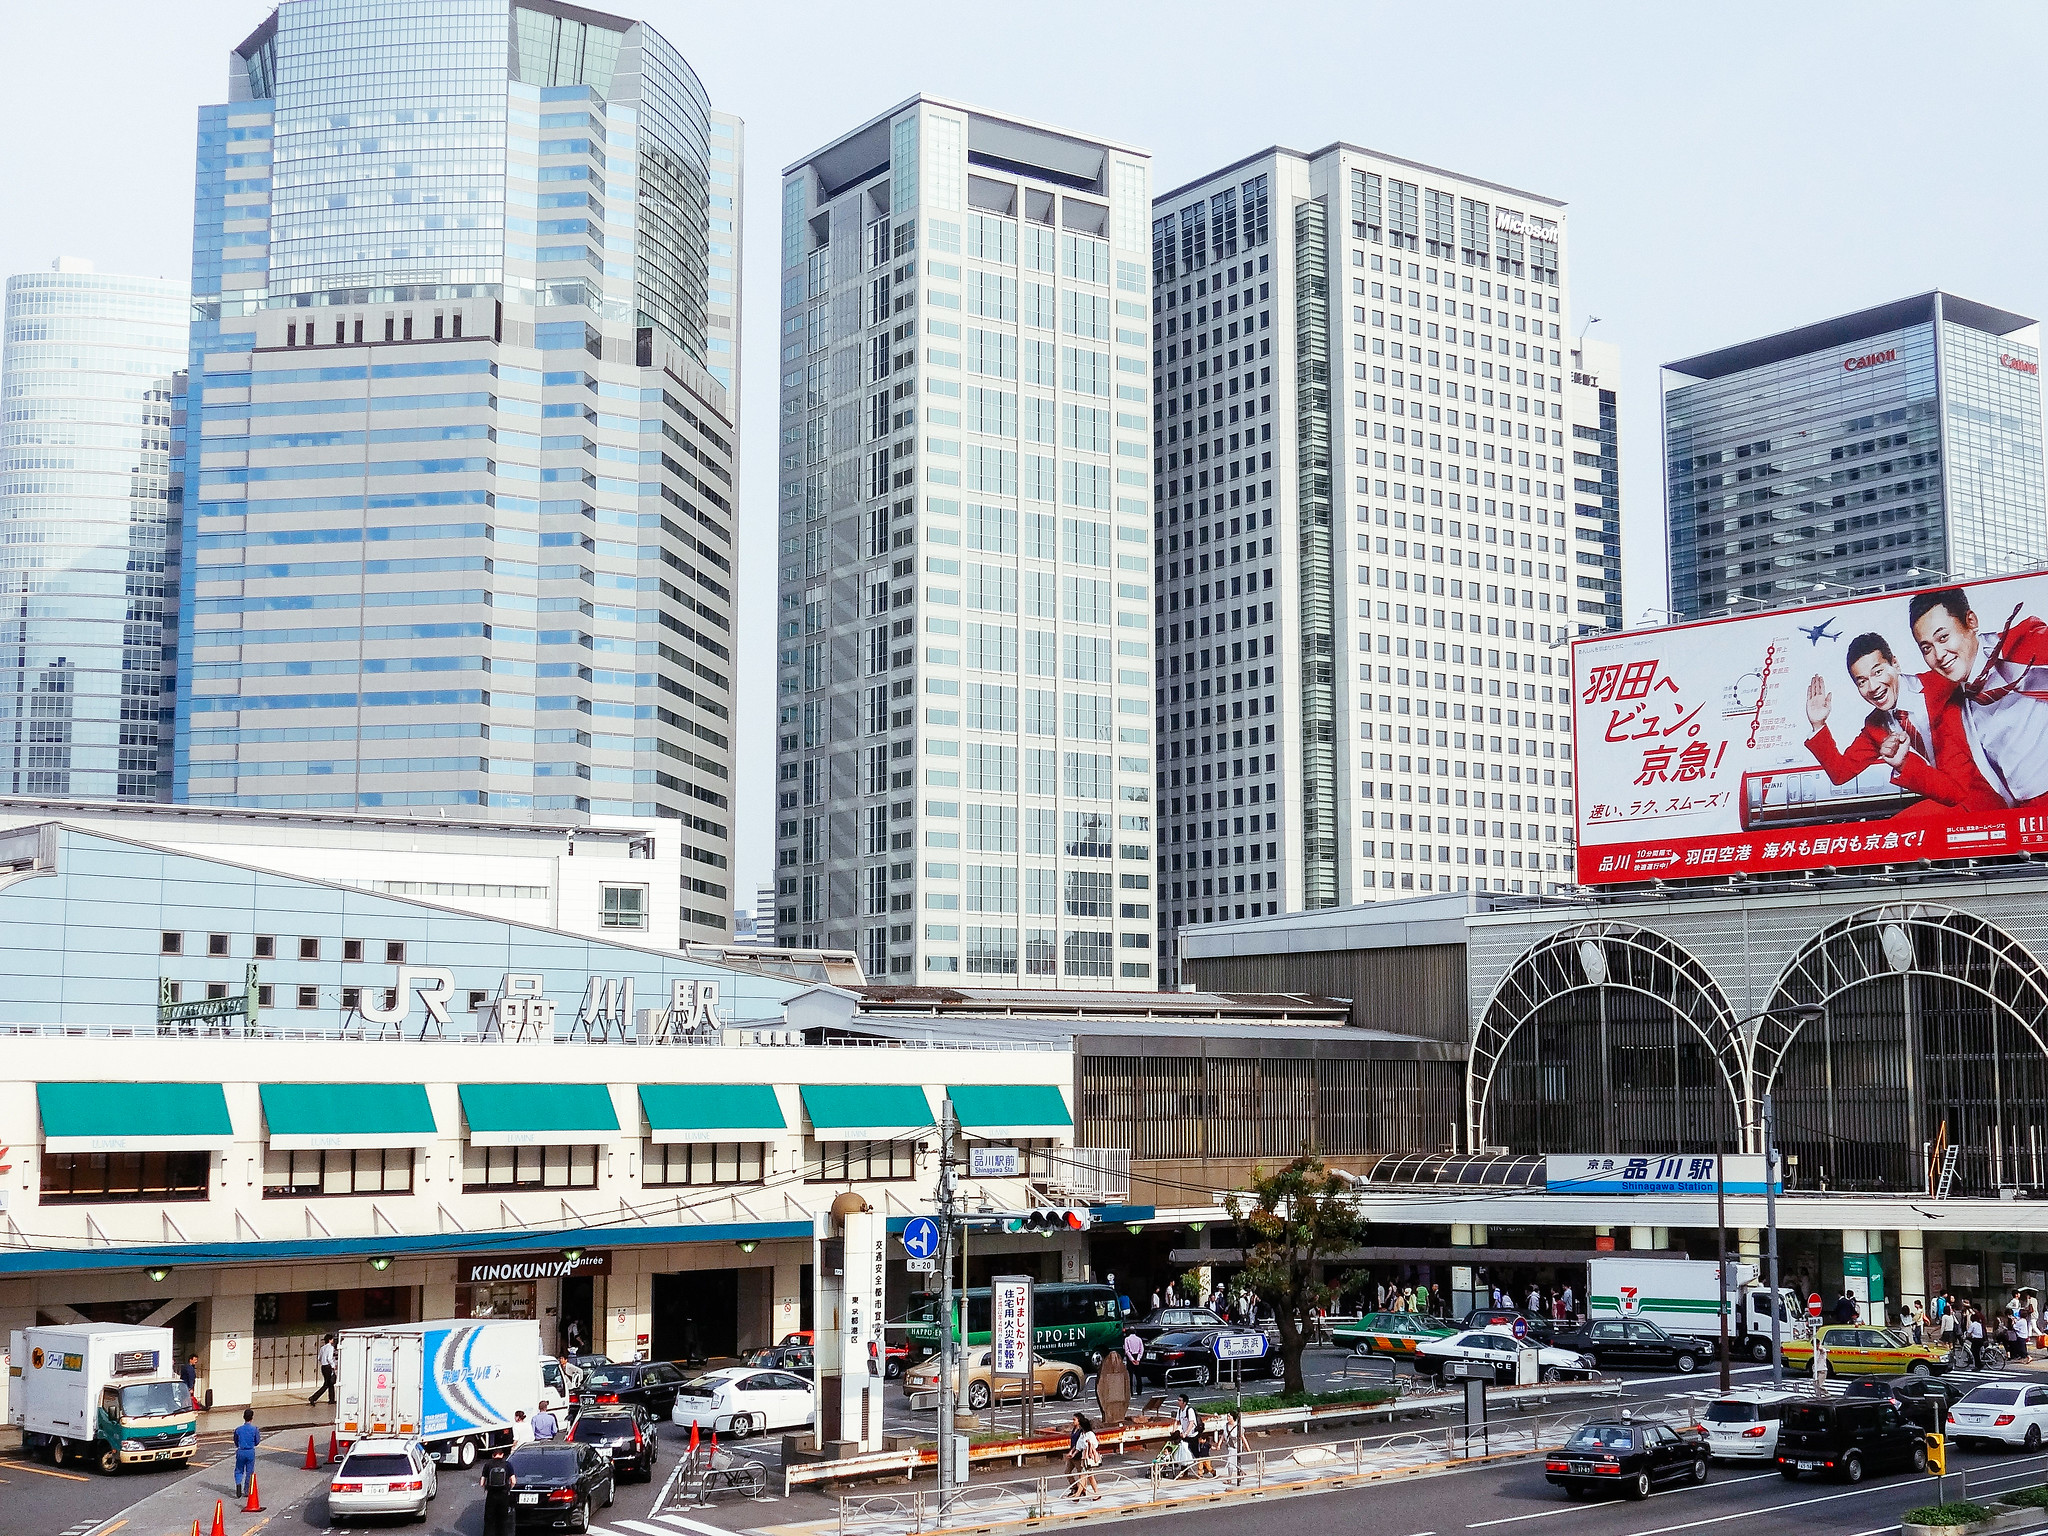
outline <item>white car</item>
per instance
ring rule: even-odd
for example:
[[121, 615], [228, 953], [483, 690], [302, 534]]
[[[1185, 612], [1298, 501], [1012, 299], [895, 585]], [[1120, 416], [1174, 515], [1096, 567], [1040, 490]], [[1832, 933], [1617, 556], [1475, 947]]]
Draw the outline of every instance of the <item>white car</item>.
[[437, 1490], [435, 1461], [414, 1440], [365, 1437], [354, 1441], [329, 1483], [329, 1524], [336, 1524], [359, 1516], [405, 1514], [422, 1521]]
[[1787, 1391], [1767, 1389], [1740, 1389], [1710, 1402], [1701, 1421], [1713, 1459], [1769, 1462], [1774, 1459], [1781, 1421], [1788, 1404], [1800, 1400], [1800, 1395]]
[[811, 1382], [787, 1371], [746, 1367], [728, 1367], [701, 1375], [679, 1387], [671, 1414], [672, 1423], [686, 1429], [694, 1424], [703, 1432], [716, 1432], [740, 1439], [767, 1430], [808, 1426], [816, 1412], [816, 1392]]
[[[1513, 1385], [1522, 1343], [1505, 1331], [1487, 1329], [1427, 1340], [1415, 1347], [1415, 1369], [1442, 1377], [1447, 1362], [1457, 1359], [1488, 1362], [1494, 1367], [1496, 1381]], [[1597, 1374], [1593, 1359], [1573, 1351], [1550, 1347], [1536, 1348], [1538, 1377], [1546, 1381], [1590, 1378]]]
[[2048, 1432], [2048, 1387], [1998, 1383], [1977, 1386], [1950, 1407], [1947, 1419], [1947, 1436], [1962, 1443], [1996, 1441], [2037, 1451]]

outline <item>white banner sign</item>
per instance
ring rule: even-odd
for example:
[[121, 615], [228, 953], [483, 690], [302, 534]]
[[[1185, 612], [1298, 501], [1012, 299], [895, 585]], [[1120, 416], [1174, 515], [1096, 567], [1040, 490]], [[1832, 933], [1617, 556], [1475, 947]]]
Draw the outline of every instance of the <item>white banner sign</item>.
[[1012, 1178], [1021, 1176], [1021, 1160], [1019, 1148], [1006, 1146], [975, 1146], [970, 1148], [970, 1178]]
[[1033, 1281], [1026, 1277], [994, 1277], [992, 1285], [991, 1371], [997, 1377], [1023, 1377], [1032, 1370], [1032, 1297]]

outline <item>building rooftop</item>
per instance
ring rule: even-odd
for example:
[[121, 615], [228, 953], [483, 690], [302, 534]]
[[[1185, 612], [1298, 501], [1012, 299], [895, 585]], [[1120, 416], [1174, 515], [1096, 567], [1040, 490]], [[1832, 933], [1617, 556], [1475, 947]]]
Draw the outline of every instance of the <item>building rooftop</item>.
[[1936, 290], [1924, 294], [1840, 316], [1663, 365], [1667, 371], [1695, 380], [1715, 379], [1814, 353], [1847, 346], [1862, 340], [1933, 320], [1938, 299], [1943, 317], [1994, 336], [2004, 336], [2037, 323], [2030, 318]]
[[1334, 151], [1347, 150], [1393, 164], [1405, 166], [1417, 172], [1442, 177], [1560, 209], [1568, 206], [1566, 201], [1445, 168], [1414, 161], [1379, 150], [1338, 140], [1314, 151], [1301, 151], [1287, 146], [1273, 145], [1191, 179], [1172, 189], [1154, 193], [1154, 204], [1172, 200], [1192, 189], [1277, 154], [1291, 155], [1306, 160], [1317, 159]]

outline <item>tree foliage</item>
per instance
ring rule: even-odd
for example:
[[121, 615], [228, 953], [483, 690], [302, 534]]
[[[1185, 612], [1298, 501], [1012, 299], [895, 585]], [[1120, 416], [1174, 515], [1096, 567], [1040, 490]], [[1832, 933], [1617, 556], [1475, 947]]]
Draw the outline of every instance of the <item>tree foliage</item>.
[[1368, 1224], [1356, 1213], [1348, 1190], [1307, 1146], [1288, 1165], [1272, 1172], [1255, 1166], [1248, 1189], [1227, 1195], [1224, 1205], [1240, 1228], [1244, 1267], [1238, 1279], [1274, 1314], [1285, 1371], [1285, 1392], [1302, 1392], [1301, 1354], [1312, 1332], [1314, 1313], [1330, 1308], [1340, 1297], [1341, 1287], [1318, 1277], [1322, 1262], [1362, 1245]]

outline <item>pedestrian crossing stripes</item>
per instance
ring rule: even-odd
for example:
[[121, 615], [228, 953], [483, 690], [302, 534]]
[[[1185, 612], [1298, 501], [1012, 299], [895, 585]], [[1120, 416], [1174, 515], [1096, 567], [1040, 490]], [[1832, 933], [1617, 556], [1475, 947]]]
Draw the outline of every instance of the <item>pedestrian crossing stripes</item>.
[[609, 1526], [592, 1523], [588, 1529], [590, 1536], [621, 1536], [628, 1531], [638, 1536], [676, 1536], [677, 1532], [689, 1532], [696, 1536], [735, 1536], [734, 1531], [670, 1514], [654, 1516], [660, 1524], [634, 1519], [616, 1519]]
[[[1991, 1383], [2022, 1381], [2028, 1379], [2014, 1372], [1966, 1370], [1949, 1370], [1938, 1379], [1956, 1383], [1968, 1388]], [[1812, 1394], [1815, 1384], [1809, 1375], [1787, 1372], [1782, 1390]], [[1851, 1381], [1868, 1378], [1830, 1376], [1820, 1387], [1821, 1394], [1831, 1396], [1843, 1395]], [[1724, 1395], [1718, 1388], [1698, 1388], [1673, 1395], [1703, 1402], [1710, 1402]], [[1731, 1391], [1769, 1390], [1772, 1384], [1766, 1380], [1741, 1382]]]

